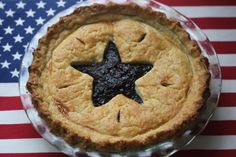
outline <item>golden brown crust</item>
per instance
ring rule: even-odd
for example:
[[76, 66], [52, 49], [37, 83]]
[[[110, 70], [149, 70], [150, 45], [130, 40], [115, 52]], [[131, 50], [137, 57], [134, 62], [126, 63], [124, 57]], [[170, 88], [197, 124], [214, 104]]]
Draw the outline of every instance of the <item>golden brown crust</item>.
[[[135, 4], [116, 4], [110, 3], [107, 5], [101, 5], [97, 4], [92, 6], [78, 8], [70, 15], [61, 18], [60, 21], [48, 29], [48, 33], [39, 41], [39, 45], [34, 54], [34, 59], [32, 64], [29, 69], [30, 77], [27, 86], [32, 95], [33, 103], [38, 110], [42, 118], [46, 120], [52, 132], [62, 137], [71, 144], [87, 150], [112, 151], [122, 151], [141, 148], [150, 145], [155, 144], [163, 140], [174, 137], [179, 134], [193, 122], [197, 119], [200, 109], [207, 98], [208, 86], [210, 75], [208, 71], [208, 61], [201, 54], [201, 52], [196, 42], [190, 39], [189, 35], [181, 26], [178, 22], [167, 19], [165, 15], [161, 13], [152, 11], [150, 8], [143, 8]], [[72, 118], [77, 108], [70, 111], [64, 103], [70, 99], [70, 97], [64, 101], [62, 97], [65, 92], [57, 93], [51, 96], [53, 90], [63, 89], [67, 85], [59, 83], [61, 78], [54, 78], [55, 89], [53, 85], [51, 91], [44, 91], [48, 89], [41, 83], [45, 81], [45, 75], [54, 76], [55, 60], [63, 58], [59, 51], [63, 49], [57, 45], [63, 45], [64, 39], [79, 28], [89, 24], [103, 21], [108, 30], [110, 30], [109, 22], [112, 20], [117, 21], [111, 29], [117, 31], [118, 35], [114, 37], [116, 41], [122, 45], [122, 41], [119, 37], [119, 34], [124, 32], [118, 29], [126, 25], [123, 23], [127, 22], [132, 24], [132, 26], [140, 26], [137, 22], [145, 24], [145, 29], [152, 32], [154, 28], [165, 28], [163, 32], [171, 37], [175, 37], [178, 39], [166, 39], [167, 43], [175, 41], [180, 43], [173, 43], [175, 48], [172, 50], [164, 50], [160, 56], [169, 58], [163, 53], [166, 52], [180, 59], [179, 64], [183, 64], [183, 69], [187, 69], [183, 74], [188, 80], [179, 79], [188, 83], [183, 91], [186, 95], [181, 94], [184, 98], [189, 97], [194, 97], [185, 101], [185, 103], [175, 105], [179, 112], [174, 114], [169, 117], [162, 117], [164, 122], [159, 122], [151, 119], [143, 114], [143, 124], [136, 124], [143, 127], [138, 127], [136, 131], [130, 130], [125, 131], [115, 126], [109, 130], [100, 128], [97, 130], [88, 125], [84, 126], [74, 122], [76, 118]], [[147, 80], [136, 81], [143, 98], [151, 98], [148, 96], [144, 96], [150, 94], [141, 87], [147, 87], [144, 82], [154, 83], [157, 79], [151, 79], [146, 76]], [[159, 75], [160, 79], [158, 84], [166, 83], [166, 80], [170, 80], [168, 75]], [[134, 113], [142, 113], [140, 107], [136, 107], [133, 102], [129, 102], [132, 110], [139, 110]], [[145, 57], [139, 57], [131, 56], [131, 61], [140, 60]], [[153, 36], [149, 37], [156, 41], [165, 38]], [[154, 58], [147, 61], [159, 65], [163, 62], [157, 63]], [[73, 85], [79, 82], [72, 79], [69, 85]], [[172, 96], [175, 89], [166, 91]], [[59, 118], [55, 120], [55, 115], [52, 115], [51, 108]], [[109, 35], [102, 39], [105, 43], [110, 37]], [[128, 62], [130, 58], [124, 55], [124, 60]], [[124, 47], [118, 45], [121, 54]], [[77, 73], [70, 76], [73, 78], [80, 75]], [[182, 98], [176, 96], [176, 100], [181, 102]], [[81, 117], [78, 119], [85, 122], [86, 118]], [[52, 97], [44, 99], [51, 102], [44, 101], [43, 96]], [[147, 103], [147, 106], [153, 107], [153, 103]], [[181, 59], [184, 54], [189, 59]], [[110, 120], [103, 121], [113, 125]], [[145, 123], [153, 125], [153, 127], [146, 126]], [[159, 36], [162, 32], [158, 32], [153, 31]], [[81, 45], [84, 41], [78, 38]], [[163, 43], [158, 47], [161, 51]], [[97, 54], [98, 61], [102, 58]], [[69, 124], [70, 119], [75, 125]], [[152, 58], [152, 53], [146, 57]], [[125, 99], [121, 95], [118, 99]], [[177, 89], [178, 92], [180, 87], [172, 87]], [[113, 103], [121, 104], [114, 100]], [[124, 111], [125, 114], [131, 114], [128, 112]], [[92, 86], [88, 83], [88, 87]], [[186, 60], [190, 61], [187, 64]], [[137, 37], [130, 37], [134, 39]], [[128, 16], [131, 20], [127, 19]], [[91, 93], [85, 93], [88, 95]], [[158, 111], [157, 113], [162, 114]]]

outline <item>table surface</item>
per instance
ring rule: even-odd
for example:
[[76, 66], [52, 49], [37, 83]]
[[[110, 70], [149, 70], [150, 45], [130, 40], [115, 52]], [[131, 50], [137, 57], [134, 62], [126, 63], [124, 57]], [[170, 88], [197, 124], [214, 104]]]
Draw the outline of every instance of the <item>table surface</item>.
[[[8, 157], [32, 157], [42, 156], [51, 157], [56, 156], [65, 157], [65, 156], [41, 138], [31, 125], [24, 112], [20, 100], [18, 90], [18, 85], [19, 69], [26, 45], [41, 26], [54, 15], [66, 8], [77, 2], [74, 0], [58, 0], [54, 1], [44, 0], [36, 0], [32, 1], [26, 0], [0, 0], [0, 156]], [[186, 149], [175, 154], [174, 157], [197, 156], [226, 157], [232, 157], [236, 156], [236, 1], [234, 0], [182, 0], [160, 0], [160, 2], [166, 3], [192, 19], [205, 33], [209, 38], [215, 48], [220, 60], [223, 78], [223, 86], [219, 104], [215, 114], [203, 133], [195, 139], [193, 143], [189, 145]]]

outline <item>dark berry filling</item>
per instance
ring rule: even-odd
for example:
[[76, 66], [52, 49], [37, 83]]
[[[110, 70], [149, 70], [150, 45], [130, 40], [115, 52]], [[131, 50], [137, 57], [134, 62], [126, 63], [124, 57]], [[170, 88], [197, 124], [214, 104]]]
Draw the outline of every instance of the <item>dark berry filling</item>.
[[118, 50], [115, 44], [111, 41], [109, 41], [106, 48], [104, 52], [103, 63], [96, 63], [89, 65], [84, 65], [72, 63], [72, 67], [84, 73], [88, 74], [94, 78], [93, 85], [93, 89], [92, 98], [94, 106], [101, 106], [109, 101], [118, 94], [122, 94], [131, 99], [132, 99], [141, 104], [143, 101], [140, 96], [136, 93], [135, 86], [135, 81], [139, 78], [146, 74], [150, 70], [154, 67], [150, 64], [141, 64], [121, 63], [121, 61]]

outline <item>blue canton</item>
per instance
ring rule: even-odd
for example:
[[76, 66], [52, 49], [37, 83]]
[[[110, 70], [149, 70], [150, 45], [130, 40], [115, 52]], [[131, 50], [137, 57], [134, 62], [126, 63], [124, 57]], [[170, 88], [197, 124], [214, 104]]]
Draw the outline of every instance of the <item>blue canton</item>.
[[14, 82], [18, 82], [20, 66], [24, 53], [25, 49], [30, 41], [34, 35], [42, 26], [44, 24], [55, 15], [61, 11], [69, 7], [79, 1], [71, 0], [32, 0], [34, 1], [28, 0], [0, 0], [0, 83]]

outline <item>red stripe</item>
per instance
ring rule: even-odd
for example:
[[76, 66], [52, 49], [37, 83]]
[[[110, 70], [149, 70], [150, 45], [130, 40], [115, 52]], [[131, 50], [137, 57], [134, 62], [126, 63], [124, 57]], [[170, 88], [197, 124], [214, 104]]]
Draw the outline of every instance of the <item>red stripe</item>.
[[236, 27], [236, 18], [192, 18], [193, 21], [202, 29], [235, 29]]
[[[41, 137], [32, 126], [31, 124], [15, 124], [13, 125], [0, 125], [1, 134], [0, 135], [0, 139], [12, 139], [31, 138], [39, 138]], [[236, 121], [210, 121], [206, 128], [203, 132], [202, 134], [205, 135], [236, 135]]]
[[[170, 157], [236, 157], [236, 150], [183, 150], [178, 152], [172, 156]], [[153, 157], [159, 157], [154, 155], [153, 155]]]
[[0, 110], [16, 110], [23, 109], [20, 98], [21, 97], [17, 96], [15, 97], [0, 97]]
[[205, 129], [202, 133], [202, 135], [236, 135], [236, 121], [210, 121], [208, 125], [207, 125]]
[[216, 1], [210, 0], [177, 0], [179, 1], [173, 0], [156, 0], [159, 2], [172, 6], [192, 6], [207, 5], [236, 5], [236, 1], [234, 0], [214, 0]]
[[39, 138], [41, 137], [36, 131], [31, 124], [14, 124], [12, 125], [0, 125], [0, 139], [10, 139], [27, 138]]
[[219, 106], [222, 107], [235, 107], [236, 105], [236, 93], [221, 93], [219, 101]]
[[236, 42], [211, 42], [213, 45], [218, 55], [219, 54], [235, 54], [236, 52]]
[[236, 79], [236, 67], [221, 67], [222, 77], [224, 79]]
[[[60, 153], [19, 153], [15, 154], [0, 154], [0, 157], [68, 157], [67, 155]], [[82, 157], [84, 156], [79, 156]]]
[[[236, 150], [183, 150], [174, 154], [172, 157], [200, 157], [198, 156], [207, 157], [235, 157], [236, 155]], [[61, 153], [17, 153], [15, 154], [0, 154], [0, 157], [69, 157]], [[158, 155], [153, 154], [152, 157], [158, 157]], [[84, 155], [79, 155], [79, 157], [87, 157]]]

